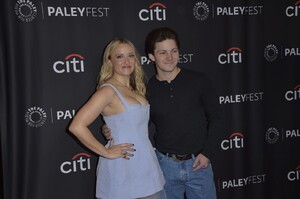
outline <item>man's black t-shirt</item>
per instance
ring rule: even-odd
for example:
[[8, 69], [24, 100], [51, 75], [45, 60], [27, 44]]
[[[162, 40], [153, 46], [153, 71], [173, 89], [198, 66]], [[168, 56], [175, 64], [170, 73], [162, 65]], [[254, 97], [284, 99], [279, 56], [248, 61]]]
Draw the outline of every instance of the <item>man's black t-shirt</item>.
[[200, 152], [208, 158], [211, 156], [211, 150], [215, 141], [215, 137], [218, 133], [220, 125], [220, 120], [221, 116], [220, 107], [215, 89], [208, 77], [201, 73], [192, 71], [185, 69], [181, 69], [177, 76], [169, 83], [166, 81], [159, 81], [155, 76], [150, 79], [147, 86], [147, 98], [150, 104], [150, 114], [151, 121], [155, 124], [156, 130], [154, 137], [155, 145], [158, 150], [164, 153], [183, 154], [198, 154]]

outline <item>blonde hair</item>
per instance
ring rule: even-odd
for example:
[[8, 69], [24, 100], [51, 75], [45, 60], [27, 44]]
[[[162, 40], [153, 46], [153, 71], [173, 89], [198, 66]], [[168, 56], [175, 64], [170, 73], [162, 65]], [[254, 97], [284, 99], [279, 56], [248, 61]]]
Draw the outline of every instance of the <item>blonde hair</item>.
[[115, 48], [120, 44], [127, 44], [133, 49], [135, 56], [136, 61], [133, 72], [130, 76], [130, 85], [133, 89], [135, 92], [144, 97], [146, 92], [146, 88], [144, 80], [144, 72], [141, 65], [140, 60], [140, 56], [137, 50], [133, 44], [133, 43], [126, 39], [120, 38], [115, 38], [109, 42], [105, 49], [102, 60], [102, 64], [100, 72], [99, 72], [97, 89], [99, 89], [101, 86], [103, 84], [114, 75], [113, 67], [112, 67], [109, 61], [113, 52], [114, 52]]

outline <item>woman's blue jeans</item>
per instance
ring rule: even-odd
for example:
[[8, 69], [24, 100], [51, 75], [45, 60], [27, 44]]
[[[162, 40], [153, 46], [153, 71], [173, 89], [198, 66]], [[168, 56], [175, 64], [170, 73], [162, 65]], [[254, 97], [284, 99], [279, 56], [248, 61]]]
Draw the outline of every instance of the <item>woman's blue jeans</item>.
[[183, 199], [185, 192], [187, 199], [216, 199], [216, 193], [213, 174], [211, 163], [207, 168], [202, 168], [196, 172], [192, 171], [193, 169], [192, 165], [195, 157], [191, 159], [183, 161], [176, 161], [171, 158], [163, 154], [156, 150], [156, 154], [162, 170], [165, 178], [166, 179], [166, 183], [164, 188], [168, 199]]

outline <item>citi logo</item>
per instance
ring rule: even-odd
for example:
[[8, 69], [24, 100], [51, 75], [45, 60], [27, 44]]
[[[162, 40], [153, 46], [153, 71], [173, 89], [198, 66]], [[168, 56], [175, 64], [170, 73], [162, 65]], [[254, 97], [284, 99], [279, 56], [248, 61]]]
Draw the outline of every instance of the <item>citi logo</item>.
[[288, 6], [286, 9], [285, 13], [287, 17], [294, 17], [299, 16], [300, 10], [300, 0], [299, 0], [292, 6]]
[[59, 73], [69, 73], [73, 72], [77, 73], [84, 72], [84, 58], [82, 55], [76, 54], [69, 54], [71, 55], [67, 55], [63, 61], [57, 61], [53, 64], [53, 68], [54, 72]]
[[300, 99], [300, 84], [299, 84], [295, 86], [293, 90], [290, 90], [285, 93], [285, 98], [287, 101], [291, 101], [298, 100]]
[[225, 52], [227, 53], [223, 53], [218, 56], [218, 62], [221, 64], [231, 64], [231, 63], [235, 64], [242, 63], [242, 50], [240, 48], [236, 47], [232, 47], [230, 48]]
[[81, 171], [83, 171], [90, 170], [91, 168], [90, 159], [91, 157], [92, 156], [86, 153], [78, 153], [72, 157], [71, 161], [66, 161], [62, 163], [60, 167], [60, 171], [65, 174], [74, 173]]
[[298, 165], [295, 170], [288, 172], [287, 176], [288, 180], [293, 182], [296, 181], [300, 181], [300, 165]]
[[148, 9], [144, 9], [140, 10], [139, 14], [139, 18], [143, 21], [155, 21], [153, 20], [161, 21], [165, 21], [166, 19], [166, 8], [167, 8], [164, 4], [157, 2], [152, 4], [151, 4]]
[[229, 137], [229, 139], [225, 140], [224, 139], [221, 143], [221, 147], [223, 150], [236, 149], [243, 148], [244, 146], [244, 136], [243, 134], [239, 132], [234, 132], [236, 133], [232, 133]]

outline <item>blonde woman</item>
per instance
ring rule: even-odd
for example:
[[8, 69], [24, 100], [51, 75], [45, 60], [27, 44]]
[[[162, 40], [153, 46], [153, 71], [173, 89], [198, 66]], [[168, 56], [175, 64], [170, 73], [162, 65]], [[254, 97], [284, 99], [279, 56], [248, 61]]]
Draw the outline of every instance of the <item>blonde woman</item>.
[[[145, 85], [143, 80], [144, 74], [140, 62], [140, 58], [136, 49], [132, 43], [125, 39], [113, 39], [107, 46], [104, 52], [103, 58], [103, 62], [99, 76], [99, 80], [96, 92], [92, 96], [89, 100], [78, 112], [75, 116], [69, 128], [70, 131], [88, 148], [96, 153], [100, 156], [97, 171], [96, 197], [104, 199], [132, 199], [136, 198], [159, 199], [165, 199], [166, 197], [163, 188], [165, 181], [154, 151], [148, 136], [149, 105], [145, 97]], [[112, 130], [111, 139], [106, 147], [99, 142], [93, 135], [88, 127], [101, 113], [108, 127]]]

